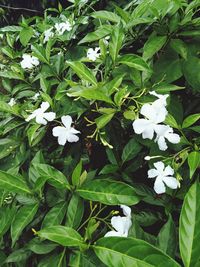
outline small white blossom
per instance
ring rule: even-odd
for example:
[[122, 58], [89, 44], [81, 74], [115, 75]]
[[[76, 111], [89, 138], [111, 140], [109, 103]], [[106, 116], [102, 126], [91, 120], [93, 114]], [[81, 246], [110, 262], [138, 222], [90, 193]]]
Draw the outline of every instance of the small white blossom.
[[35, 101], [37, 101], [38, 97], [39, 99], [40, 93], [39, 92], [37, 93], [32, 97], [30, 98], [33, 99]]
[[44, 32], [44, 38], [43, 42], [46, 43], [48, 40], [49, 42], [49, 39], [54, 37], [53, 27], [50, 28], [45, 31]]
[[132, 224], [131, 217], [131, 210], [128, 206], [124, 205], [120, 205], [120, 206], [122, 209], [125, 216], [113, 216], [111, 219], [111, 224], [112, 226], [115, 230], [110, 231], [105, 234], [105, 237], [116, 236], [122, 237], [126, 237], [128, 236], [128, 232]]
[[151, 158], [150, 156], [146, 156], [145, 155], [144, 160], [148, 161], [152, 159]]
[[178, 134], [174, 133], [173, 132], [173, 128], [167, 125], [159, 125], [157, 126], [156, 126], [155, 130], [157, 134], [155, 141], [156, 143], [157, 141], [160, 150], [165, 151], [168, 147], [166, 143], [166, 139], [171, 143], [176, 144], [180, 142], [180, 136]]
[[16, 100], [13, 98], [12, 97], [8, 103], [8, 105], [12, 106], [11, 107], [15, 105], [16, 104]]
[[89, 48], [87, 52], [87, 56], [91, 61], [95, 61], [96, 59], [100, 57], [100, 51], [99, 53], [100, 48], [98, 47], [94, 48], [96, 49], [90, 48]]
[[53, 121], [55, 119], [56, 115], [54, 112], [45, 112], [50, 106], [48, 102], [42, 102], [42, 103], [40, 107], [41, 108], [36, 109], [33, 113], [26, 118], [26, 120], [27, 122], [35, 118], [37, 123], [40, 124], [46, 125], [47, 123], [47, 121]]
[[72, 27], [72, 24], [68, 21], [64, 22], [58, 23], [55, 24], [56, 31], [57, 31], [59, 35], [61, 35], [66, 31], [71, 31]]
[[150, 169], [148, 172], [148, 178], [156, 178], [154, 185], [154, 189], [157, 194], [160, 194], [165, 193], [166, 189], [166, 184], [169, 188], [173, 189], [177, 189], [177, 188], [179, 185], [179, 183], [177, 179], [173, 177], [174, 171], [170, 166], [165, 167], [163, 162], [159, 161], [159, 162], [154, 163], [154, 169]]
[[39, 61], [37, 57], [32, 56], [28, 54], [24, 54], [22, 57], [23, 59], [20, 64], [22, 65], [20, 66], [24, 69], [31, 69], [35, 66], [38, 66], [39, 65]]
[[165, 106], [167, 105], [167, 101], [166, 101], [169, 96], [168, 94], [163, 95], [161, 94], [156, 93], [155, 91], [152, 91], [148, 93], [155, 96], [158, 98], [158, 99], [153, 102], [153, 104], [159, 107]]
[[143, 139], [149, 138], [147, 139], [153, 139], [154, 134], [156, 126], [160, 123], [164, 121], [168, 112], [164, 106], [158, 108], [158, 106], [153, 103], [151, 104], [146, 103], [146, 104], [143, 105], [140, 111], [140, 113], [146, 118], [144, 119], [136, 119], [133, 123], [133, 128], [136, 134], [142, 134]]
[[72, 117], [68, 115], [67, 116], [63, 116], [62, 115], [61, 120], [64, 126], [58, 126], [53, 128], [52, 132], [54, 137], [58, 137], [58, 141], [59, 145], [65, 145], [67, 141], [70, 142], [77, 142], [79, 139], [80, 138], [76, 135], [81, 132], [77, 130], [72, 127], [71, 128], [72, 121]]

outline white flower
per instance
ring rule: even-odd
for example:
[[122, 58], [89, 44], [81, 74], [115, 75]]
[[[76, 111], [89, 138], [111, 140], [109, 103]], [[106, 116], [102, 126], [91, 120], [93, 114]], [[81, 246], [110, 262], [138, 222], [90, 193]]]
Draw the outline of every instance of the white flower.
[[59, 35], [61, 35], [66, 31], [71, 31], [72, 27], [72, 26], [69, 21], [65, 21], [67, 22], [56, 23], [55, 25], [56, 31], [57, 31]]
[[90, 60], [95, 61], [98, 57], [99, 59], [100, 54], [99, 50], [101, 49], [98, 47], [94, 48], [96, 49], [90, 48], [89, 48], [87, 52], [87, 56]]
[[40, 124], [46, 125], [47, 123], [47, 121], [53, 121], [55, 119], [56, 115], [54, 112], [45, 112], [50, 106], [48, 102], [42, 102], [42, 103], [40, 107], [41, 108], [36, 109], [33, 113], [26, 118], [26, 120], [27, 122], [35, 118], [37, 123]]
[[77, 130], [72, 127], [71, 128], [72, 121], [72, 117], [68, 115], [67, 116], [63, 116], [62, 115], [61, 120], [64, 126], [60, 126], [54, 127], [52, 131], [53, 135], [53, 136], [58, 137], [58, 141], [59, 145], [65, 145], [67, 141], [70, 142], [76, 142], [80, 139], [79, 138], [76, 134], [80, 133], [81, 132]]
[[23, 59], [20, 64], [21, 64], [21, 67], [25, 69], [31, 69], [35, 66], [38, 66], [39, 65], [39, 61], [38, 58], [27, 54], [24, 54], [22, 57]]
[[155, 141], [156, 143], [157, 141], [160, 150], [165, 151], [168, 147], [166, 143], [166, 139], [170, 142], [174, 144], [176, 144], [180, 142], [180, 136], [178, 134], [174, 133], [173, 134], [173, 129], [168, 125], [160, 125], [156, 126], [155, 130], [157, 134]]
[[43, 43], [45, 43], [51, 38], [54, 36], [53, 27], [50, 28], [45, 31], [44, 32], [44, 38]]
[[154, 185], [154, 189], [157, 194], [161, 194], [165, 192], [166, 190], [166, 184], [169, 188], [173, 189], [177, 189], [177, 188], [179, 185], [179, 183], [177, 179], [172, 176], [174, 174], [174, 170], [169, 166], [168, 165], [165, 169], [164, 163], [159, 161], [159, 162], [154, 163], [154, 165], [155, 169], [150, 169], [148, 172], [148, 178], [156, 178]]
[[112, 226], [115, 230], [109, 232], [105, 234], [105, 237], [116, 236], [122, 237], [126, 237], [128, 236], [128, 232], [132, 224], [131, 219], [131, 210], [128, 206], [124, 205], [120, 205], [120, 206], [122, 209], [125, 216], [113, 216], [111, 219], [111, 224]]
[[12, 97], [8, 103], [8, 105], [12, 106], [11, 107], [15, 105], [16, 104], [16, 100], [13, 98]]
[[143, 139], [147, 139], [145, 138], [151, 139], [153, 138], [155, 129], [158, 124], [164, 121], [168, 112], [164, 106], [158, 108], [158, 106], [153, 104], [149, 104], [147, 103], [143, 105], [140, 111], [141, 114], [147, 118], [145, 119], [136, 119], [133, 123], [133, 128], [136, 134], [142, 134]]
[[151, 92], [148, 93], [155, 96], [158, 98], [158, 99], [153, 102], [153, 104], [158, 106], [159, 107], [165, 106], [167, 105], [167, 101], [166, 101], [169, 96], [168, 94], [163, 95], [161, 94], [156, 93], [155, 91], [151, 91]]
[[30, 98], [33, 99], [35, 101], [39, 98], [40, 94], [39, 92], [37, 93], [32, 97]]

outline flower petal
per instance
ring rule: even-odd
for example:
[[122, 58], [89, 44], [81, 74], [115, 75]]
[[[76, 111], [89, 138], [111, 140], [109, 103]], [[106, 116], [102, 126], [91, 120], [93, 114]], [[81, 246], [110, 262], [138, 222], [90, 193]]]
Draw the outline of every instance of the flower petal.
[[165, 167], [163, 162], [159, 161], [159, 162], [154, 163], [155, 168], [157, 169], [159, 173], [162, 172], [163, 172], [164, 168]]
[[141, 114], [147, 118], [151, 120], [154, 120], [155, 112], [155, 111], [151, 104], [146, 103], [146, 104], [143, 105], [140, 111], [140, 115]]
[[125, 216], [129, 216], [130, 218], [131, 214], [131, 208], [125, 205], [120, 205], [121, 209], [122, 209]]
[[165, 140], [164, 136], [161, 136], [157, 138], [157, 142], [160, 150], [163, 151], [165, 151], [168, 147]]
[[136, 119], [133, 123], [133, 128], [136, 134], [140, 134], [148, 127], [150, 123], [149, 120], [143, 119]]
[[169, 176], [165, 176], [167, 177], [163, 177], [163, 180], [166, 185], [170, 188], [173, 189], [177, 189], [179, 185], [179, 183], [177, 179], [173, 177]]
[[119, 232], [115, 231], [111, 231], [107, 232], [104, 236], [104, 237], [108, 237], [113, 236], [121, 237], [123, 235]]
[[47, 112], [43, 114], [43, 117], [48, 121], [53, 121], [55, 119], [56, 115], [54, 112]]
[[51, 105], [47, 102], [42, 102], [41, 107], [40, 105], [41, 111], [45, 112], [50, 106]]
[[165, 193], [166, 189], [165, 190], [165, 186], [162, 180], [163, 179], [157, 178], [155, 181], [154, 185], [154, 189], [157, 194], [160, 194]]
[[159, 174], [158, 170], [156, 169], [152, 169], [148, 170], [148, 178], [153, 178], [158, 176]]
[[166, 137], [168, 140], [170, 142], [174, 144], [176, 144], [180, 142], [180, 136], [178, 134], [172, 133], [170, 133], [166, 135]]
[[67, 133], [67, 141], [71, 143], [73, 142], [77, 142], [79, 139], [79, 137], [69, 131]]
[[36, 116], [36, 121], [39, 125], [40, 124], [46, 125], [47, 123], [48, 122], [44, 119], [43, 114], [40, 114]]
[[65, 127], [59, 126], [57, 126], [52, 129], [52, 133], [54, 137], [58, 137], [58, 136], [63, 134], [64, 132], [65, 134]]
[[152, 140], [154, 135], [154, 127], [151, 123], [143, 132], [142, 135], [143, 139], [148, 139]]
[[62, 115], [61, 120], [64, 126], [68, 129], [70, 129], [72, 122], [72, 117], [68, 115], [64, 116], [63, 117]]
[[174, 170], [168, 165], [165, 169], [164, 172], [164, 176], [170, 176], [174, 174]]

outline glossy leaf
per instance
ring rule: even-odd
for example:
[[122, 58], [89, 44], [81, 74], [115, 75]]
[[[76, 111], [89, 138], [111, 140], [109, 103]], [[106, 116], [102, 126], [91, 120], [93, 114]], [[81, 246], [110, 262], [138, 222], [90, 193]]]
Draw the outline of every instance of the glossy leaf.
[[98, 28], [97, 29], [96, 31], [88, 33], [79, 43], [80, 44], [88, 42], [91, 42], [96, 41], [102, 38], [107, 36], [112, 32], [113, 28], [111, 25], [103, 25]]
[[194, 124], [194, 123], [200, 119], [200, 115], [198, 112], [197, 114], [193, 114], [184, 119], [182, 126], [182, 128], [187, 128]]
[[200, 186], [199, 182], [196, 182], [196, 183], [192, 185], [185, 197], [181, 212], [180, 220], [179, 233], [179, 243], [181, 256], [184, 263], [184, 266], [187, 267], [199, 266], [200, 259], [200, 255], [199, 253], [200, 249], [200, 245], [199, 241], [200, 237], [200, 204], [199, 200], [200, 190]]
[[0, 188], [10, 192], [22, 194], [31, 194], [31, 190], [28, 187], [26, 183], [23, 179], [22, 177], [12, 175], [3, 171], [0, 171]]
[[123, 150], [122, 155], [122, 161], [125, 162], [129, 160], [134, 158], [141, 150], [142, 148], [140, 144], [134, 139], [131, 139], [126, 145]]
[[144, 71], [151, 72], [151, 70], [147, 63], [144, 60], [144, 59], [136, 55], [130, 54], [122, 56], [121, 56], [118, 61], [118, 63], [124, 64], [128, 66], [136, 69], [140, 71]]
[[120, 21], [120, 17], [116, 14], [115, 13], [103, 10], [101, 11], [97, 11], [92, 13], [91, 16], [95, 18], [108, 20], [113, 22], [118, 23]]
[[157, 248], [142, 240], [132, 238], [114, 237], [106, 237], [108, 238], [103, 238], [97, 241], [93, 247], [96, 254], [100, 259], [100, 260], [106, 264], [106, 266], [113, 267], [135, 266], [140, 267], [158, 267], [162, 266], [169, 267], [180, 267], [180, 265], [171, 258], [157, 249]]
[[83, 184], [77, 191], [78, 194], [85, 199], [89, 200], [96, 201], [109, 205], [117, 205], [122, 204], [129, 205], [133, 205], [138, 203], [140, 199], [139, 198], [136, 194], [134, 188], [124, 183], [110, 180], [111, 179], [97, 179]]
[[38, 209], [38, 204], [33, 204], [35, 205], [29, 205], [21, 207], [18, 211], [15, 217], [13, 223], [12, 221], [11, 229], [12, 245], [13, 247], [23, 230], [33, 219]]
[[150, 36], [150, 37], [145, 44], [143, 50], [143, 56], [144, 60], [146, 60], [152, 58], [152, 56], [160, 50], [165, 43], [167, 39], [167, 37], [165, 36]]
[[200, 165], [200, 152], [196, 151], [192, 151], [194, 152], [189, 153], [188, 158], [188, 163], [190, 170], [190, 177], [191, 179], [193, 175], [197, 169]]
[[37, 232], [37, 235], [42, 238], [50, 240], [59, 244], [63, 246], [82, 246], [83, 244], [83, 240], [79, 233], [73, 229], [69, 227], [59, 225], [57, 226], [53, 226], [42, 229], [41, 230]]
[[93, 85], [97, 85], [97, 82], [95, 77], [91, 70], [88, 68], [82, 63], [77, 61], [78, 62], [73, 62], [67, 61], [67, 63], [79, 77], [80, 78], [86, 81], [87, 81]]
[[111, 39], [109, 43], [109, 49], [110, 55], [113, 61], [114, 62], [115, 62], [118, 56], [118, 54], [122, 46], [123, 41], [124, 37], [123, 29], [121, 27], [117, 27], [116, 29], [115, 27], [111, 35]]

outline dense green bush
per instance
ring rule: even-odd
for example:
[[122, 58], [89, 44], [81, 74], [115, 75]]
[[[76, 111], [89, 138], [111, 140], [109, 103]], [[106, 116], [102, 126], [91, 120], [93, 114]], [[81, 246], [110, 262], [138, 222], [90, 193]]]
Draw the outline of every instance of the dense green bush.
[[37, 16], [26, 18], [22, 17], [18, 25], [10, 25], [0, 29], [1, 56], [0, 69], [1, 84], [0, 93], [0, 192], [0, 235], [1, 239], [0, 258], [0, 266], [74, 267], [111, 266], [116, 267], [129, 266], [148, 267], [152, 266], [167, 267], [200, 267], [200, 204], [199, 200], [200, 188], [198, 169], [200, 165], [200, 108], [199, 104], [200, 86], [200, 20], [199, 16], [200, 1], [172, 0], [107, 1], [104, 11], [98, 0], [71, 0], [69, 7], [63, 10], [62, 5], [45, 10], [44, 17]]

